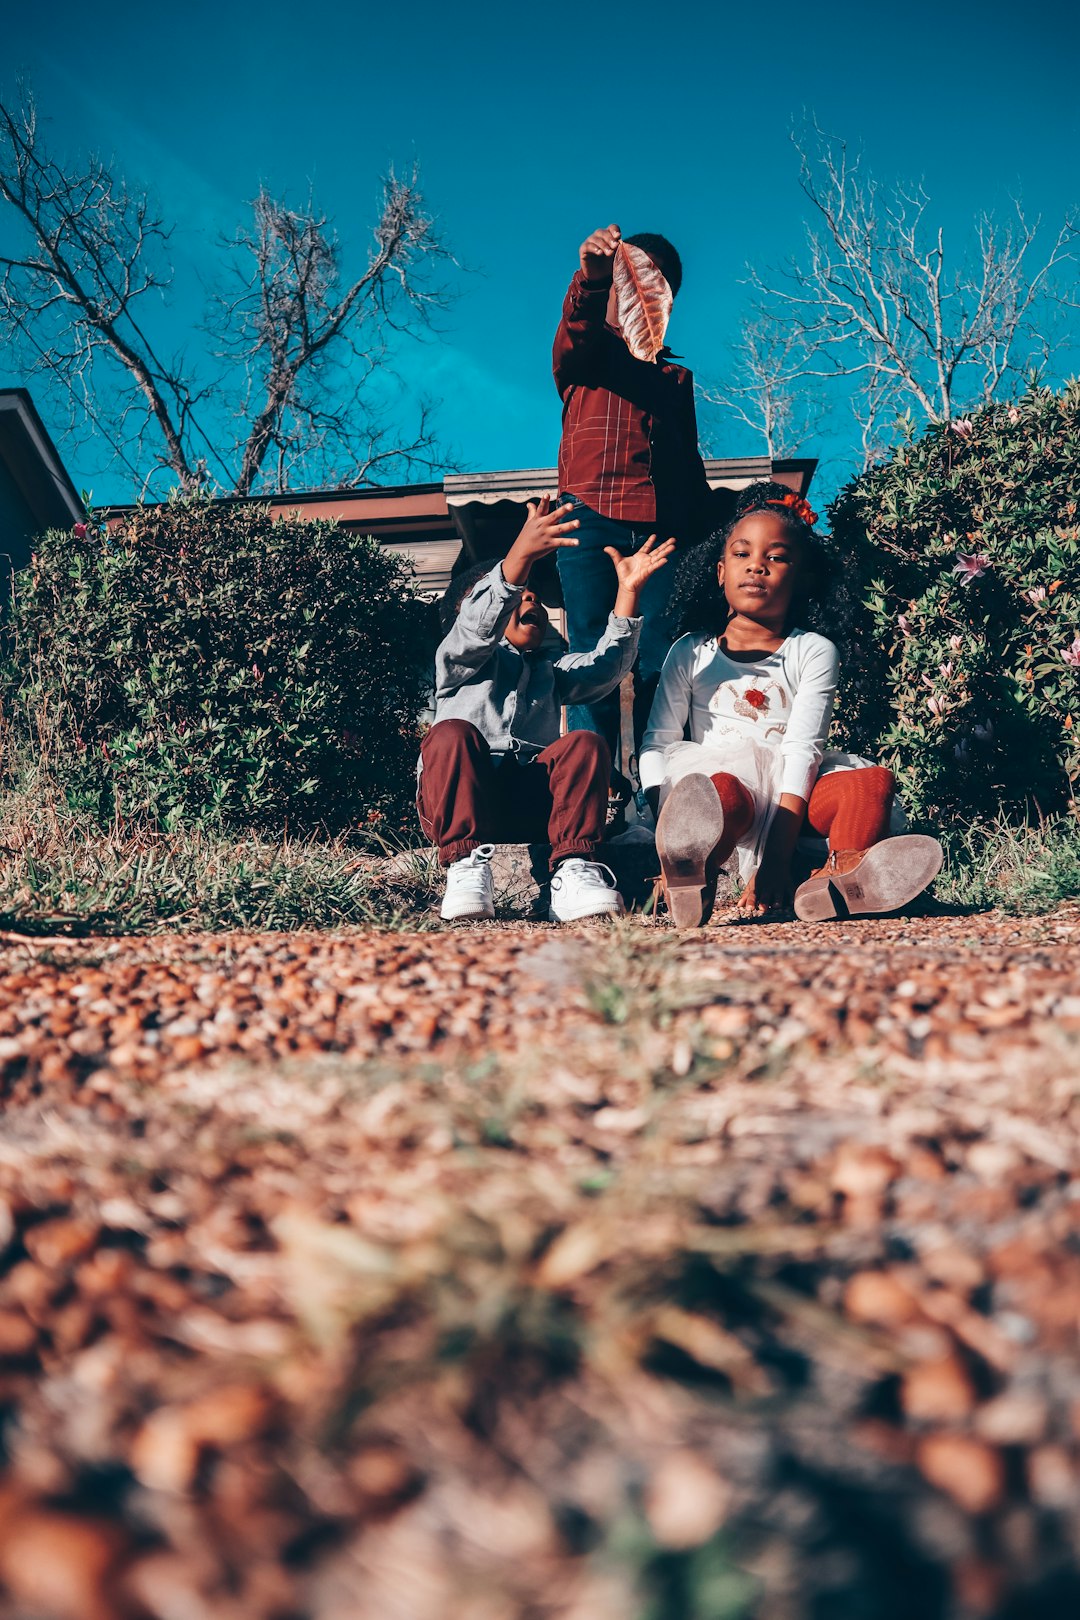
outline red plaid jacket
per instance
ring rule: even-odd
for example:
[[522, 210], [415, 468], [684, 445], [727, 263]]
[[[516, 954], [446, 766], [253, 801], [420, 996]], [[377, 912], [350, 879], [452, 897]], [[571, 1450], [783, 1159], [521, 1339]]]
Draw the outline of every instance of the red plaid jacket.
[[558, 470], [560, 491], [573, 494], [605, 517], [639, 525], [656, 526], [663, 537], [673, 533], [680, 542], [696, 541], [707, 528], [710, 492], [699, 450], [692, 373], [662, 354], [654, 364], [635, 360], [618, 330], [606, 324], [606, 310], [610, 284], [589, 283], [579, 270], [569, 286], [553, 348], [553, 373], [564, 408]]

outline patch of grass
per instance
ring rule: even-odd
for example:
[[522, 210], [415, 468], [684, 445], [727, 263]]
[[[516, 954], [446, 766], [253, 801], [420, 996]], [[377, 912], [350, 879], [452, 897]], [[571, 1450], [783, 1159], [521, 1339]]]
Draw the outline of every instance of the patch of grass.
[[[183, 931], [338, 929], [352, 927], [432, 929], [442, 880], [433, 852], [388, 839], [298, 838], [232, 833], [206, 825], [163, 832], [114, 826], [105, 830], [89, 815], [67, 808], [46, 773], [22, 772], [18, 786], [0, 794], [0, 928], [28, 934], [76, 936]], [[936, 901], [949, 906], [1035, 916], [1080, 896], [1080, 814], [1026, 826], [980, 821], [943, 830], [947, 861], [934, 890]], [[610, 929], [608, 946], [579, 978], [590, 1006], [610, 1026], [623, 1029], [642, 1009], [660, 1026], [699, 992], [674, 965], [668, 931], [652, 934], [633, 916]]]
[[206, 829], [182, 829], [171, 833], [102, 831], [91, 818], [61, 809], [42, 792], [22, 790], [0, 797], [0, 928], [36, 935], [151, 933], [167, 930], [254, 930], [338, 929], [351, 926], [426, 927], [409, 886], [384, 879], [370, 858], [343, 839], [315, 840], [231, 835]]
[[1003, 817], [991, 822], [975, 822], [938, 831], [946, 850], [945, 866], [935, 885], [935, 896], [940, 902], [980, 910], [996, 908], [1015, 915], [1033, 915], [1048, 912], [1060, 903], [1080, 898], [1080, 815], [1070, 815], [1027, 826], [1010, 825]]

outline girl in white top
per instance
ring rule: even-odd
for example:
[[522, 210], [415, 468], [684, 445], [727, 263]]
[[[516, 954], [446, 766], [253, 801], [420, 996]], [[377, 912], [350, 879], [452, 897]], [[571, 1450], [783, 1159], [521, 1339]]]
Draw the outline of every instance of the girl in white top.
[[[815, 580], [821, 553], [812, 531], [816, 517], [804, 500], [778, 484], [762, 483], [740, 493], [729, 527], [685, 556], [671, 603], [684, 631], [667, 655], [642, 745], [640, 779], [657, 817], [657, 845], [669, 909], [677, 926], [695, 926], [708, 918], [718, 869], [736, 849], [744, 888], [739, 905], [757, 913], [794, 903], [797, 914], [809, 919], [897, 909], [926, 887], [941, 866], [941, 848], [932, 838], [888, 838], [896, 788], [891, 772], [850, 755], [825, 751], [838, 677], [838, 653], [829, 639], [797, 626], [797, 615]], [[803, 834], [829, 839], [826, 864], [794, 893], [792, 858]]]

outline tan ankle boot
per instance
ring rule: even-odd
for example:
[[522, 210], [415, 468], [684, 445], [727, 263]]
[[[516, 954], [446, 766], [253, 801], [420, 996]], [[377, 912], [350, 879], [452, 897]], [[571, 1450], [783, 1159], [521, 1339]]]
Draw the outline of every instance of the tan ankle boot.
[[831, 851], [826, 863], [797, 889], [793, 906], [798, 917], [807, 921], [892, 912], [908, 904], [933, 881], [941, 867], [944, 852], [937, 840], [923, 835], [904, 835], [888, 838], [866, 850]]

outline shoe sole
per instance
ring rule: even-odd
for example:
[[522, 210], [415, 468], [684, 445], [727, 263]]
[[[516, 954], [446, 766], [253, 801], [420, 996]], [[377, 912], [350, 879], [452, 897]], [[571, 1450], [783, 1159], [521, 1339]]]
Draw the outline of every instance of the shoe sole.
[[869, 849], [855, 868], [847, 873], [822, 873], [807, 880], [796, 891], [794, 906], [796, 916], [805, 921], [823, 921], [839, 917], [887, 913], [901, 909], [926, 889], [940, 871], [943, 860], [942, 847], [936, 839], [922, 835], [902, 835], [886, 839]]
[[445, 921], [467, 921], [494, 920], [495, 916], [494, 909], [484, 909], [478, 910], [453, 910], [449, 912], [440, 908], [440, 918]]
[[549, 923], [572, 922], [598, 917], [619, 917], [625, 915], [625, 905], [621, 902], [617, 905], [594, 907], [575, 911], [567, 914], [557, 913], [553, 908], [549, 908], [548, 915]]
[[685, 776], [674, 784], [667, 797], [657, 822], [656, 842], [669, 914], [676, 929], [698, 928], [711, 913], [715, 890], [716, 871], [712, 858], [723, 837], [725, 821], [723, 807], [712, 781], [703, 774]]

